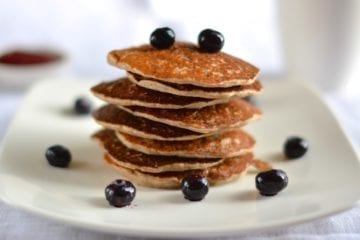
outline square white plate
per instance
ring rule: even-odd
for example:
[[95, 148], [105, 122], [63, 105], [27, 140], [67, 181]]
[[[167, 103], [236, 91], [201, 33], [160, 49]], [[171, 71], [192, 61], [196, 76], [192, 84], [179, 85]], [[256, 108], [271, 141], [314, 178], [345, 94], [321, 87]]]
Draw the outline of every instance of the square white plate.
[[[98, 127], [89, 116], [75, 116], [69, 113], [73, 100], [80, 95], [88, 95], [90, 84], [85, 82], [60, 80], [39, 83], [30, 92], [7, 134], [0, 158], [0, 197], [7, 203], [53, 219], [73, 225], [126, 235], [154, 237], [209, 237], [235, 235], [241, 233], [299, 223], [339, 212], [353, 206], [360, 197], [360, 167], [354, 150], [330, 111], [317, 94], [300, 84], [291, 82], [270, 82], [266, 84], [263, 95], [259, 97], [260, 108], [264, 111], [263, 119], [247, 127], [258, 141], [256, 153], [258, 158], [271, 161], [274, 167], [285, 170], [289, 178], [289, 186], [275, 197], [263, 197], [258, 194], [254, 185], [255, 173], [249, 174], [238, 181], [230, 184], [211, 188], [207, 197], [202, 202], [189, 202], [183, 198], [181, 191], [175, 190], [161, 190], [138, 187], [136, 199], [130, 207], [117, 209], [109, 206], [104, 197], [104, 187], [120, 176], [102, 162], [102, 151], [89, 137]], [[61, 169], [50, 167], [45, 160], [44, 154], [47, 147], [56, 144], [61, 144], [70, 148], [74, 159], [68, 169]], [[283, 160], [282, 147], [285, 140], [289, 135], [298, 135], [307, 139], [310, 145], [309, 150], [305, 157], [294, 161]]]

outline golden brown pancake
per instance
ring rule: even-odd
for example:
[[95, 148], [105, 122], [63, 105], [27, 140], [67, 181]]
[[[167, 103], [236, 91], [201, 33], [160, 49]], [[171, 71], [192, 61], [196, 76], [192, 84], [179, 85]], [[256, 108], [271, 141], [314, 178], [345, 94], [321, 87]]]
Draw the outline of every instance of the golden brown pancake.
[[211, 185], [221, 184], [233, 181], [237, 179], [241, 176], [245, 174], [248, 168], [251, 164], [253, 158], [252, 154], [247, 154], [240, 157], [228, 159], [225, 160], [221, 163], [203, 170], [178, 171], [176, 172], [149, 173], [124, 167], [120, 165], [118, 161], [115, 161], [107, 155], [105, 155], [104, 160], [112, 167], [121, 174], [121, 176], [133, 182], [138, 185], [142, 186], [158, 188], [179, 188], [181, 184], [182, 179], [186, 176], [196, 174], [206, 177]]
[[243, 126], [250, 122], [258, 119], [261, 115], [261, 111], [244, 100], [239, 98], [235, 98], [227, 103], [219, 104], [198, 109], [182, 109], [181, 111], [173, 109], [158, 109], [133, 106], [117, 106], [134, 115], [173, 126], [190, 130], [195, 132], [204, 133], [208, 133], [217, 131], [228, 128], [233, 128]]
[[228, 99], [210, 99], [195, 97], [186, 97], [155, 91], [141, 87], [133, 83], [125, 78], [123, 78], [118, 80], [109, 82], [104, 82], [97, 85], [91, 88], [92, 93], [97, 97], [103, 100], [112, 104], [120, 105], [125, 106], [140, 106], [154, 108], [178, 109], [185, 108], [201, 108], [207, 106], [214, 105], [219, 103], [223, 103], [228, 101]]
[[155, 79], [145, 78], [139, 75], [127, 72], [128, 78], [129, 80], [138, 85], [145, 88], [154, 90], [175, 95], [190, 97], [196, 97], [214, 99], [221, 99], [228, 98], [236, 96], [241, 97], [245, 97], [260, 94], [262, 90], [262, 86], [260, 82], [256, 81], [249, 85], [243, 85], [224, 88], [211, 88], [203, 87], [187, 84], [176, 84], [167, 82], [159, 81]]
[[190, 141], [162, 141], [146, 139], [118, 132], [116, 134], [119, 140], [127, 147], [146, 154], [173, 156], [187, 157], [210, 158], [228, 158], [243, 155], [252, 152], [255, 145], [255, 141], [251, 136], [241, 129], [232, 130]]
[[97, 140], [104, 149], [108, 156], [112, 161], [117, 163], [117, 165], [131, 169], [139, 170], [145, 172], [150, 172], [155, 173], [167, 171], [180, 171], [196, 169], [204, 169], [217, 164], [221, 163], [224, 159], [218, 158], [190, 158], [174, 156], [168, 156], [150, 155], [139, 152], [128, 148], [119, 141], [115, 135], [114, 131], [110, 130], [101, 130], [93, 135], [93, 138]]
[[98, 109], [92, 114], [97, 123], [106, 128], [136, 136], [144, 138], [151, 139], [167, 141], [177, 141], [190, 140], [200, 138], [208, 135], [180, 128], [171, 126], [154, 121], [149, 120], [145, 118], [137, 117], [119, 108], [114, 105], [105, 105]]
[[238, 58], [222, 52], [214, 53], [208, 53], [200, 52], [198, 47], [194, 44], [181, 42], [176, 42], [173, 46], [168, 49], [160, 50], [154, 48], [150, 45], [146, 45], [120, 50], [113, 50], [108, 55], [108, 62], [112, 65], [131, 72], [147, 77], [167, 82], [181, 84], [190, 84], [203, 87], [228, 87], [242, 85], [248, 85], [253, 83], [259, 74], [259, 69], [247, 62]]

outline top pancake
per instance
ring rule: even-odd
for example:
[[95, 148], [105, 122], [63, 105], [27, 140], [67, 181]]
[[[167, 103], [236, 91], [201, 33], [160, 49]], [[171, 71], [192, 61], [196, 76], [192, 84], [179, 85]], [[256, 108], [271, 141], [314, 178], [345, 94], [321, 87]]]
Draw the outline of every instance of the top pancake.
[[121, 50], [114, 50], [109, 53], [107, 59], [110, 64], [125, 70], [147, 77], [167, 82], [181, 84], [190, 84], [205, 87], [228, 87], [240, 85], [248, 85], [253, 83], [259, 74], [259, 69], [247, 62], [238, 58], [222, 52], [214, 53], [207, 53], [201, 52], [197, 46], [190, 43], [178, 42], [168, 49], [160, 50], [156, 49], [149, 45], [145, 45]]

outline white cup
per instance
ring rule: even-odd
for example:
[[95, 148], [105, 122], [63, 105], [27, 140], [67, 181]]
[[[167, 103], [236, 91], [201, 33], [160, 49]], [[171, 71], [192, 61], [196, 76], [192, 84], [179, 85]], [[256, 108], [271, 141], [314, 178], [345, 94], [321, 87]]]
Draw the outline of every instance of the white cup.
[[345, 0], [341, 1], [337, 0], [279, 0], [279, 17], [285, 60], [287, 75], [288, 79], [300, 81], [309, 81], [315, 83], [321, 90], [328, 91], [339, 91], [346, 83], [352, 63], [357, 56], [356, 49], [358, 49], [360, 28], [359, 24], [360, 6], [360, 1], [354, 0]]

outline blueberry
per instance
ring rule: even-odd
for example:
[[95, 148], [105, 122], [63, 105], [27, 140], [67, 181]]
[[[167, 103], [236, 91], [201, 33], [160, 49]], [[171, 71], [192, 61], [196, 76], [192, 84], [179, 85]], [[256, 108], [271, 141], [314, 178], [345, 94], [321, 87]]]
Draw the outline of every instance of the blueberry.
[[224, 37], [220, 32], [210, 29], [206, 29], [201, 32], [200, 33], [198, 37], [198, 43], [201, 51], [210, 53], [214, 53], [219, 52], [222, 48], [224, 44]]
[[154, 48], [159, 49], [166, 49], [173, 45], [175, 41], [175, 34], [173, 30], [167, 27], [162, 27], [164, 28], [158, 28], [154, 30], [151, 34], [150, 39], [150, 43]]
[[89, 114], [92, 110], [92, 103], [88, 98], [84, 97], [80, 97], [76, 99], [74, 105], [74, 109], [75, 113], [83, 115], [85, 114]]
[[60, 145], [56, 145], [49, 147], [46, 151], [45, 156], [48, 162], [51, 166], [64, 168], [68, 166], [71, 160], [71, 155], [70, 151], [66, 148]]
[[209, 190], [209, 185], [207, 180], [205, 177], [198, 175], [191, 175], [186, 177], [182, 180], [182, 181], [181, 185], [183, 194], [185, 198], [191, 201], [199, 201], [203, 199], [207, 194]]
[[287, 176], [285, 172], [283, 170], [277, 169], [273, 169], [268, 171], [258, 173], [255, 178], [256, 187], [259, 191], [261, 195], [267, 196], [271, 196], [275, 195], [282, 190], [287, 186], [289, 181]]
[[294, 159], [302, 157], [307, 151], [308, 149], [308, 142], [305, 140], [299, 137], [291, 137], [287, 139], [284, 145], [284, 152], [285, 156], [289, 159]]
[[136, 189], [134, 185], [129, 181], [120, 179], [117, 179], [108, 185], [105, 189], [105, 195], [106, 199], [109, 203], [111, 205], [115, 207], [124, 207], [131, 204], [136, 195]]

